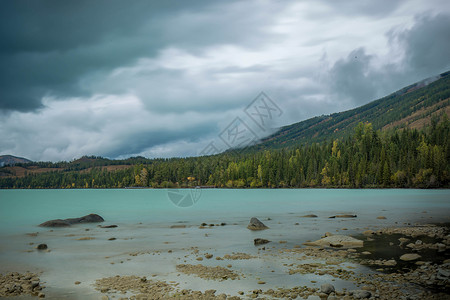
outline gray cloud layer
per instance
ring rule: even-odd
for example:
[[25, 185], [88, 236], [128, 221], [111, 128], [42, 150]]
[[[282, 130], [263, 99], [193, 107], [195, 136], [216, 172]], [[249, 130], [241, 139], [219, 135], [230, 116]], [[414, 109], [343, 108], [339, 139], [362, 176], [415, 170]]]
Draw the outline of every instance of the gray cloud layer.
[[[246, 119], [243, 110], [261, 90], [266, 91], [284, 111], [282, 117], [273, 122], [272, 126], [280, 126], [317, 115], [351, 108], [382, 96], [408, 84], [450, 69], [450, 17], [450, 10], [444, 1], [382, 1], [317, 2], [251, 1], [242, 2], [180, 1], [13, 1], [2, 3], [0, 14], [0, 152], [47, 160], [71, 159], [86, 154], [122, 157], [139, 154], [149, 156], [195, 155], [236, 117], [241, 117], [252, 126], [251, 120]], [[268, 132], [257, 131], [259, 138]]]

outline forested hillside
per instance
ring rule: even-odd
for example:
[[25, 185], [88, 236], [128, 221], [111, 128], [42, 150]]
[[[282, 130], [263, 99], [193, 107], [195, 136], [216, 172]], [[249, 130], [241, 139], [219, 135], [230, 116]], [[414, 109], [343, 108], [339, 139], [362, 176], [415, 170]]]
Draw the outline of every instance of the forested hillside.
[[343, 112], [313, 118], [284, 127], [251, 149], [268, 149], [283, 148], [304, 143], [318, 142], [333, 138], [341, 138], [351, 135], [355, 126], [360, 122], [371, 122], [374, 129], [411, 128], [421, 129], [430, 122], [432, 115], [439, 115], [443, 113], [450, 115], [450, 71], [442, 74], [435, 78], [424, 80], [406, 87], [390, 95], [357, 108]]
[[[433, 117], [430, 126], [421, 131], [407, 128], [384, 131], [375, 131], [371, 123], [359, 123], [350, 137], [305, 145], [289, 149], [272, 150], [249, 152], [231, 152], [205, 157], [162, 159], [149, 160], [140, 157], [122, 161], [115, 161], [93, 157], [85, 157], [71, 163], [41, 163], [43, 168], [54, 168], [52, 172], [26, 174], [21, 177], [12, 176], [0, 178], [0, 188], [102, 188], [147, 187], [161, 188], [199, 186], [248, 188], [315, 187], [412, 187], [427, 188], [448, 187], [450, 176], [450, 121], [444, 113], [441, 118]], [[32, 169], [33, 164], [21, 166]], [[115, 166], [123, 166], [115, 169], [107, 169]]]

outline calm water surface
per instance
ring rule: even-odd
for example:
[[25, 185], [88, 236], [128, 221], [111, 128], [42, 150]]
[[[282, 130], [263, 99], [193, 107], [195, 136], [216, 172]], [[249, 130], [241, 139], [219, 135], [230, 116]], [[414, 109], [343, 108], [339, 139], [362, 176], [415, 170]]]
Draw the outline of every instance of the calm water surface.
[[[253, 238], [260, 237], [271, 240], [270, 249], [290, 248], [306, 241], [319, 239], [326, 231], [355, 235], [366, 229], [408, 223], [450, 222], [450, 190], [344, 190], [306, 189], [250, 190], [212, 189], [203, 190], [197, 204], [187, 208], [179, 208], [170, 201], [166, 190], [147, 190], [0, 190], [0, 272], [27, 271], [42, 272], [41, 277], [45, 282], [47, 298], [86, 299], [99, 299], [99, 294], [92, 286], [95, 280], [107, 276], [133, 274], [144, 276], [156, 275], [159, 280], [177, 280], [182, 288], [206, 290], [205, 281], [192, 276], [178, 275], [174, 266], [181, 263], [198, 263], [194, 256], [184, 257], [192, 247], [198, 247], [201, 253], [212, 253], [216, 256], [238, 252], [257, 254], [259, 250], [253, 244]], [[276, 255], [264, 255], [257, 259], [245, 261], [233, 261], [233, 269], [247, 275], [245, 279], [237, 281], [212, 282], [213, 288], [228, 293], [259, 288], [256, 278], [262, 278], [268, 283], [265, 287], [309, 285], [312, 277], [308, 275], [291, 276], [286, 274], [283, 258], [276, 259]], [[82, 224], [66, 228], [41, 228], [36, 225], [51, 219], [77, 217], [96, 212], [105, 219], [104, 225], [117, 224], [117, 229], [103, 229], [94, 224]], [[262, 232], [251, 232], [246, 227], [251, 217], [257, 217], [271, 228]], [[334, 214], [357, 214], [357, 219], [328, 219]], [[51, 252], [37, 252], [33, 247], [40, 243], [47, 243]], [[202, 222], [218, 224], [223, 222], [228, 225], [202, 229], [197, 228]], [[227, 265], [229, 261], [203, 260], [204, 265]], [[318, 285], [331, 279], [324, 275], [316, 279]], [[337, 280], [335, 284], [351, 288], [351, 284]], [[316, 214], [319, 218], [300, 218], [307, 214]], [[185, 224], [186, 228], [169, 228], [177, 224]], [[34, 232], [40, 232], [35, 238], [26, 234]], [[81, 237], [92, 237], [92, 240], [76, 240]], [[74, 281], [82, 281], [81, 285], [74, 286]], [[388, 219], [382, 220], [375, 218], [382, 215]], [[129, 255], [136, 252], [141, 252], [136, 256]], [[281, 239], [288, 243], [280, 244]], [[116, 240], [108, 241], [113, 236]]]

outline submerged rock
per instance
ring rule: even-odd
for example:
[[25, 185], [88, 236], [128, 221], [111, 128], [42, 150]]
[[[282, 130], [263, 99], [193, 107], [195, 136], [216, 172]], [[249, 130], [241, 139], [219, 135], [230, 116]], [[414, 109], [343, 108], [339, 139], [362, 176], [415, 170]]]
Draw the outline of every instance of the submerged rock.
[[108, 225], [104, 226], [100, 226], [100, 228], [116, 228], [119, 226], [115, 225]]
[[77, 218], [60, 219], [50, 220], [43, 223], [38, 226], [45, 227], [66, 227], [70, 226], [74, 224], [83, 223], [92, 223], [103, 222], [104, 220], [102, 217], [96, 214], [90, 214], [85, 216]]
[[317, 218], [318, 216], [314, 214], [309, 214], [307, 215], [302, 216], [300, 217], [307, 218]]
[[358, 215], [343, 214], [344, 215], [339, 215], [331, 216], [328, 218], [356, 218], [357, 216]]
[[53, 220], [47, 221], [39, 225], [39, 226], [44, 227], [66, 227], [71, 226], [71, 224], [65, 220], [59, 219], [55, 219], [57, 220]]
[[356, 239], [352, 237], [343, 235], [332, 235], [313, 242], [309, 242], [303, 244], [305, 245], [312, 246], [337, 247], [344, 247], [348, 248], [353, 247], [363, 247], [363, 241], [361, 240]]
[[268, 227], [255, 217], [252, 217], [248, 226], [247, 227], [248, 229], [253, 230], [262, 230], [270, 228]]
[[254, 244], [255, 246], [260, 245], [262, 245], [270, 242], [269, 240], [260, 238], [256, 238], [255, 240], [254, 238]]
[[181, 229], [186, 228], [186, 225], [184, 224], [179, 224], [175, 225], [171, 225], [170, 228], [175, 229]]
[[406, 261], [410, 261], [419, 259], [421, 256], [419, 254], [413, 253], [408, 253], [410, 254], [405, 254], [401, 256], [400, 257], [401, 260]]
[[36, 246], [36, 249], [41, 250], [46, 250], [48, 248], [47, 244], [38, 244], [40, 245]]

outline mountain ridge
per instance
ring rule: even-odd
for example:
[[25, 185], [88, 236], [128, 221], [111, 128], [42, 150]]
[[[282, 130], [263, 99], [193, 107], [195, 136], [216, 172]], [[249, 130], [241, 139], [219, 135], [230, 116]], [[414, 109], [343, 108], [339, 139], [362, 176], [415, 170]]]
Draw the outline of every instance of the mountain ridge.
[[28, 163], [32, 162], [32, 161], [26, 158], [14, 156], [12, 155], [0, 155], [0, 167], [11, 165], [10, 166], [20, 163]]
[[[327, 115], [318, 116], [282, 127], [275, 133], [263, 139], [258, 144], [248, 147], [248, 150], [275, 149], [313, 142], [319, 142], [329, 139], [343, 138], [351, 134], [359, 122], [367, 122], [372, 123], [375, 130], [383, 130], [406, 127], [419, 129], [429, 123], [433, 115], [446, 114], [450, 117], [450, 70], [438, 75], [416, 82], [386, 96], [363, 105], [346, 111], [334, 113]], [[415, 126], [409, 125], [415, 122]]]

